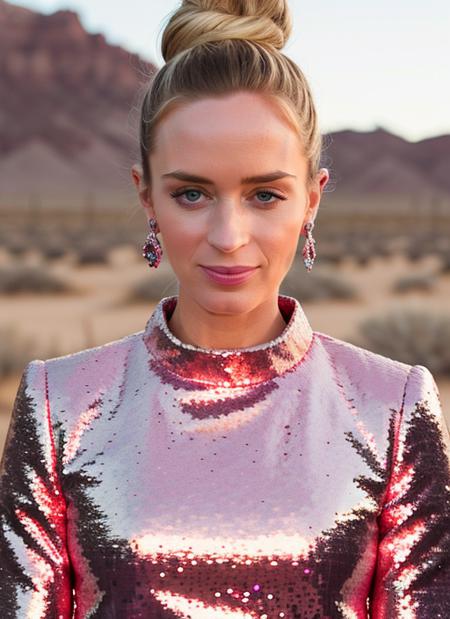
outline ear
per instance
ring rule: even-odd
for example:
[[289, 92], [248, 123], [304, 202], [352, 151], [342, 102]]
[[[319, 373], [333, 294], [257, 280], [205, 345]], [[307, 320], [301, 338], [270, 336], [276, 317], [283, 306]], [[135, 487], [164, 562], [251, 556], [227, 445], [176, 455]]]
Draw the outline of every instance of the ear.
[[151, 191], [149, 187], [144, 183], [144, 178], [143, 173], [142, 166], [138, 164], [134, 164], [131, 169], [132, 180], [136, 187], [140, 203], [146, 213], [147, 219], [156, 218], [152, 200], [151, 195]]
[[321, 168], [318, 173], [308, 192], [308, 206], [305, 213], [303, 225], [307, 222], [314, 222], [318, 211], [322, 194], [325, 187], [329, 180], [329, 172], [327, 168]]

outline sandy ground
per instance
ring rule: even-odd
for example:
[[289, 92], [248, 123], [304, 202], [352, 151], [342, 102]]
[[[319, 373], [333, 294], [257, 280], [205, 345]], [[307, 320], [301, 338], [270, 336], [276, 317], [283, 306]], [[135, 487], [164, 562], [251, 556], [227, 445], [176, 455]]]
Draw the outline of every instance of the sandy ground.
[[[151, 303], [127, 304], [124, 300], [129, 285], [151, 274], [143, 259], [132, 248], [122, 247], [112, 252], [109, 266], [76, 267], [70, 256], [51, 267], [76, 287], [78, 291], [68, 295], [38, 295], [0, 296], [0, 327], [8, 326], [33, 339], [40, 353], [36, 358], [47, 358], [102, 344], [143, 329], [154, 307]], [[450, 275], [440, 277], [433, 293], [410, 292], [406, 295], [395, 295], [389, 290], [392, 284], [400, 275], [433, 271], [438, 265], [437, 259], [431, 256], [413, 264], [400, 254], [390, 258], [377, 257], [367, 266], [361, 266], [349, 259], [336, 268], [340, 275], [358, 287], [360, 295], [359, 301], [336, 301], [304, 302], [303, 306], [313, 329], [344, 339], [356, 335], [356, 325], [366, 316], [381, 313], [385, 310], [401, 306], [424, 306], [441, 312], [448, 311], [450, 298]], [[20, 378], [19, 374], [0, 381], [0, 452], [2, 449], [14, 398]], [[450, 424], [450, 378], [442, 380], [437, 380], [445, 415]], [[30, 254], [26, 260], [37, 261], [38, 257]], [[0, 264], [8, 258], [0, 252]]]

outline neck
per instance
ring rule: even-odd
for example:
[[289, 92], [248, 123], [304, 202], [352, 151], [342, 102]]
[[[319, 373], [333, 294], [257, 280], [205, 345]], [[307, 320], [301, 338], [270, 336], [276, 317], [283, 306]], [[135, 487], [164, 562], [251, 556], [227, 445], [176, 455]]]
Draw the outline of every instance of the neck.
[[[164, 382], [177, 388], [187, 383], [205, 388], [213, 387], [215, 393], [223, 393], [223, 389], [242, 390], [260, 385], [262, 389], [271, 388], [269, 382], [295, 369], [304, 358], [313, 341], [313, 331], [299, 302], [294, 298], [284, 295], [278, 295], [278, 307], [286, 321], [283, 331], [270, 340], [269, 329], [264, 333], [258, 329], [258, 343], [253, 323], [246, 322], [253, 337], [245, 337], [245, 346], [235, 338], [220, 342], [217, 338], [206, 341], [199, 337], [186, 338], [196, 342], [192, 343], [181, 340], [169, 326], [169, 320], [174, 314], [179, 301], [179, 296], [173, 295], [160, 301], [148, 320], [143, 335], [143, 340], [149, 355], [149, 366]], [[187, 315], [196, 317], [194, 335], [205, 335], [205, 326], [202, 315], [198, 318], [192, 308]], [[241, 324], [241, 317], [236, 307], [232, 317], [231, 332], [235, 334], [234, 327], [237, 316]], [[204, 407], [194, 398], [198, 406], [205, 412]], [[251, 313], [251, 318], [261, 313]]]
[[203, 348], [212, 349], [246, 348], [265, 343], [278, 337], [286, 327], [286, 323], [278, 307], [278, 296], [271, 297], [248, 312], [227, 314], [212, 313], [201, 306], [190, 297], [183, 294], [180, 289], [176, 306], [168, 323], [171, 331], [182, 342]]

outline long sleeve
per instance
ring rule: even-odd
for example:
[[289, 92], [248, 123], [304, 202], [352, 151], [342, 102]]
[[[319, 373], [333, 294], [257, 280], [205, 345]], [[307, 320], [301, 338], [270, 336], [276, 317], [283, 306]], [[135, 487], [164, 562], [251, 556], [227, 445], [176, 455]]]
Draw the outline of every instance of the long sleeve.
[[415, 365], [410, 369], [405, 388], [402, 409], [396, 419], [393, 429], [392, 463], [389, 482], [379, 519], [379, 540], [370, 616], [376, 619], [448, 619], [450, 615], [450, 441], [449, 432], [442, 411], [438, 389], [432, 374], [425, 366]]
[[55, 425], [51, 418], [45, 361], [35, 360], [29, 363], [24, 370], [15, 400], [0, 467], [0, 616], [4, 619], [17, 618], [26, 619], [67, 619], [72, 616], [71, 606], [72, 591], [70, 566], [66, 545], [66, 508], [58, 477], [58, 461], [55, 443]]

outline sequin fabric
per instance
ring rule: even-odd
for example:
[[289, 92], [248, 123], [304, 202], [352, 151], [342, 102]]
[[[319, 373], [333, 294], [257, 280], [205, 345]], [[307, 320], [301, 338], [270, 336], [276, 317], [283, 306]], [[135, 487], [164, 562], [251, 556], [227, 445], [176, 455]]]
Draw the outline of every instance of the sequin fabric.
[[279, 295], [279, 307], [287, 322], [284, 332], [275, 340], [249, 348], [222, 350], [198, 348], [181, 342], [171, 333], [168, 322], [178, 297], [162, 298], [142, 331], [105, 345], [45, 361], [37, 359], [27, 364], [18, 390], [0, 468], [0, 617], [28, 619], [104, 618], [205, 619], [323, 619], [339, 617], [389, 619], [449, 619], [450, 613], [450, 440], [434, 378], [426, 366], [404, 364], [311, 329], [301, 305], [293, 298]]

